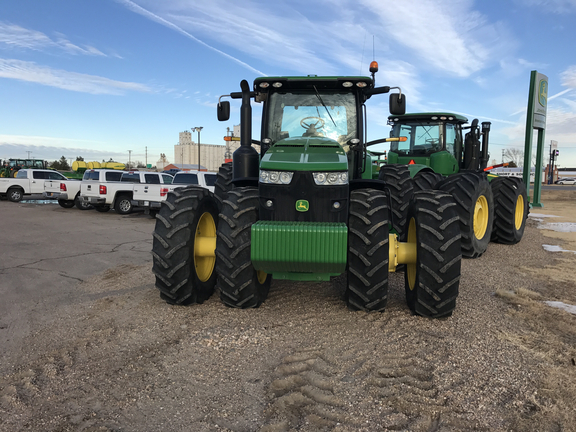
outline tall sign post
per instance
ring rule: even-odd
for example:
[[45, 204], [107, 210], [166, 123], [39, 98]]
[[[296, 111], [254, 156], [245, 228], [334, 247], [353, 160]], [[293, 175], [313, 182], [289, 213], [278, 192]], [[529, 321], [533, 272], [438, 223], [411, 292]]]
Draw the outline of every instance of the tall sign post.
[[544, 144], [546, 124], [547, 103], [548, 95], [548, 77], [535, 71], [531, 71], [531, 75], [529, 95], [527, 111], [525, 143], [523, 178], [527, 191], [530, 191], [531, 160], [532, 152], [533, 130], [536, 129], [538, 134], [533, 195], [531, 203], [533, 207], [544, 207], [540, 201], [541, 195], [542, 173]]

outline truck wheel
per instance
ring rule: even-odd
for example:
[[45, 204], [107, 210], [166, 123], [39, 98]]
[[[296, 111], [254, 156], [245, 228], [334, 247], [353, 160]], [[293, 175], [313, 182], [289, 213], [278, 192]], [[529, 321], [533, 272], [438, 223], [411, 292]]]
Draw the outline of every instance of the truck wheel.
[[437, 185], [437, 189], [449, 193], [455, 198], [457, 205], [457, 211], [460, 218], [462, 255], [467, 258], [476, 258], [482, 255], [486, 250], [491, 237], [494, 217], [494, 207], [492, 191], [486, 175], [468, 172], [451, 175]]
[[414, 188], [414, 192], [425, 190], [434, 190], [439, 182], [444, 179], [444, 176], [441, 174], [429, 171], [422, 171], [417, 174], [413, 177]]
[[153, 262], [153, 272], [156, 277], [156, 286], [161, 292], [160, 297], [170, 304], [183, 305], [194, 303], [202, 303], [212, 295], [216, 281], [216, 274], [214, 270], [216, 259], [214, 251], [216, 240], [218, 217], [217, 202], [211, 192], [199, 186], [189, 186], [174, 190], [163, 203], [156, 219], [152, 248]]
[[130, 196], [128, 195], [121, 195], [115, 199], [114, 205], [114, 209], [118, 214], [125, 215], [132, 213], [133, 209]]
[[18, 188], [10, 188], [7, 193], [8, 199], [13, 202], [18, 202], [22, 201], [24, 195], [22, 189]]
[[227, 194], [234, 186], [232, 183], [233, 171], [232, 162], [228, 162], [221, 165], [218, 172], [216, 181], [214, 187], [214, 195], [221, 205]]
[[405, 280], [405, 289], [408, 306], [414, 313], [426, 317], [437, 318], [450, 316], [455, 308], [458, 294], [461, 268], [461, 251], [459, 217], [456, 210], [457, 205], [453, 197], [446, 193], [438, 191], [420, 191], [415, 193], [412, 199], [408, 213], [407, 242], [415, 245], [417, 258], [416, 263], [406, 265]]
[[392, 226], [397, 232], [399, 238], [404, 242], [407, 220], [407, 212], [411, 197], [413, 193], [413, 180], [410, 175], [409, 168], [405, 165], [385, 165], [380, 168], [379, 179], [384, 181], [388, 187], [387, 191], [390, 195], [391, 200]]
[[81, 199], [80, 198], [78, 195], [75, 199], [74, 203], [77, 209], [78, 208], [80, 210], [88, 210], [93, 208], [92, 204], [91, 204], [88, 202]]
[[347, 304], [351, 309], [367, 311], [378, 311], [383, 312], [388, 298], [389, 216], [388, 201], [384, 192], [372, 189], [359, 189], [351, 192], [350, 199], [350, 208], [348, 228], [348, 264], [347, 273], [348, 281], [345, 296]]
[[238, 308], [258, 308], [267, 297], [271, 282], [271, 276], [254, 268], [251, 261], [251, 226], [258, 220], [259, 212], [259, 197], [257, 188], [249, 187], [240, 187], [229, 190], [227, 199], [223, 202], [220, 214], [220, 221], [216, 246], [216, 254], [218, 258], [217, 267], [218, 278], [217, 284], [222, 302], [228, 306]]
[[111, 209], [109, 205], [95, 205], [94, 207], [98, 212], [102, 212], [102, 213], [110, 211], [110, 209]]
[[498, 177], [493, 179], [490, 183], [494, 199], [494, 221], [491, 240], [503, 244], [516, 244], [522, 239], [526, 223], [528, 212], [528, 202], [527, 193], [525, 185], [521, 179], [512, 177]]
[[70, 208], [74, 207], [74, 201], [69, 200], [65, 200], [59, 199], [58, 202], [59, 205], [64, 208]]

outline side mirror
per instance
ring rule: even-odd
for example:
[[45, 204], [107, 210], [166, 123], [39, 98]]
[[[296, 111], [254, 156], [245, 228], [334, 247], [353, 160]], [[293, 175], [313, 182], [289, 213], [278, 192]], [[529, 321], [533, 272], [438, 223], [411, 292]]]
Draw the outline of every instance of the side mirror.
[[225, 121], [229, 120], [230, 116], [230, 102], [228, 101], [222, 101], [218, 103], [217, 108], [217, 112], [218, 120], [221, 121]]
[[404, 115], [406, 111], [406, 96], [400, 93], [391, 93], [390, 96], [389, 107], [391, 115]]

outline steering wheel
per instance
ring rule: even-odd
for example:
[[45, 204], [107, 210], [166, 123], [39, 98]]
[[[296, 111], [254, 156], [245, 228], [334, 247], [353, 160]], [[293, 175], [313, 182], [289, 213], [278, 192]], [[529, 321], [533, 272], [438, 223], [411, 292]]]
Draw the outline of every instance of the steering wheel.
[[[308, 117], [304, 118], [300, 121], [300, 125], [307, 131], [314, 132], [318, 129], [320, 129], [324, 127], [325, 122], [322, 118], [318, 117], [310, 116], [312, 117]], [[309, 122], [305, 122], [310, 119], [317, 120], [315, 123]], [[321, 126], [317, 126], [320, 122]]]

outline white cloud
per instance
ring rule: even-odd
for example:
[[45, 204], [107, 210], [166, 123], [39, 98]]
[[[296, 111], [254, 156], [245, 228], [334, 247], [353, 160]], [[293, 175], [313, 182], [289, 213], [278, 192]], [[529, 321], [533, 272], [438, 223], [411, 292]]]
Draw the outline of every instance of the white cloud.
[[576, 65], [572, 65], [574, 66], [571, 66], [563, 72], [561, 73], [562, 85], [573, 89], [576, 89]]
[[66, 71], [37, 65], [36, 63], [10, 59], [0, 59], [0, 78], [6, 78], [35, 83], [67, 90], [95, 94], [105, 94], [120, 95], [124, 94], [128, 91], [145, 92], [153, 92], [153, 89], [143, 84], [119, 81], [97, 76]]
[[[178, 32], [202, 45], [238, 63], [259, 75], [267, 75], [262, 72], [254, 68], [248, 64], [216, 48], [202, 41], [172, 22], [148, 10], [147, 10], [130, 0], [115, 0], [123, 4], [133, 11], [142, 15]], [[219, 28], [215, 26], [212, 30]], [[219, 24], [223, 24], [221, 20]]]
[[105, 56], [105, 54], [96, 48], [89, 46], [82, 47], [71, 42], [64, 37], [64, 35], [58, 34], [56, 39], [52, 39], [43, 33], [38, 31], [30, 30], [17, 25], [4, 22], [0, 22], [0, 46], [12, 48], [26, 49], [39, 51], [52, 49], [56, 49], [64, 51], [70, 54], [77, 54], [97, 56]]

